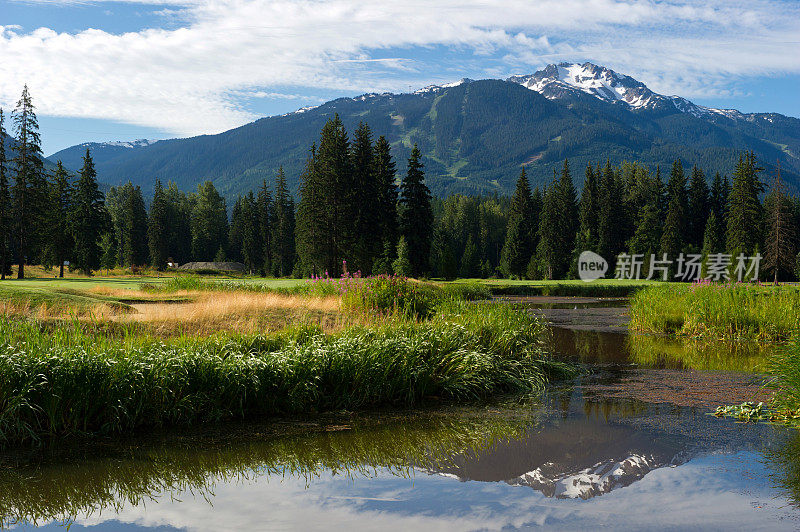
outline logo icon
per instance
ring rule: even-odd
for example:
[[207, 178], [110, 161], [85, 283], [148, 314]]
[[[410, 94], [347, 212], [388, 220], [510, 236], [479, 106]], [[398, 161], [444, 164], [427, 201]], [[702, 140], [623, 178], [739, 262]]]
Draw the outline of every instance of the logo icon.
[[598, 279], [604, 277], [608, 269], [608, 263], [603, 257], [591, 251], [582, 251], [578, 259], [578, 272], [580, 279], [587, 283]]

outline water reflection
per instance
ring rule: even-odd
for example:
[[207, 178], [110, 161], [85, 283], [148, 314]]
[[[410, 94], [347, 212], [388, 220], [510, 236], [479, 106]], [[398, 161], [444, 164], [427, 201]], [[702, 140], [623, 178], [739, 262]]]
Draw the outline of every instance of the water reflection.
[[779, 346], [775, 345], [765, 345], [747, 341], [733, 341], [703, 342], [691, 339], [679, 339], [660, 336], [615, 332], [578, 330], [562, 327], [551, 327], [553, 351], [556, 355], [590, 364], [635, 364], [646, 367], [664, 369], [687, 369], [707, 371], [731, 371], [753, 373], [762, 372], [768, 355]]
[[[73, 524], [73, 529], [91, 525], [113, 529], [126, 522], [143, 528], [164, 526], [200, 530], [348, 527], [352, 528], [495, 529], [538, 525], [557, 528], [606, 524], [637, 529], [668, 525], [681, 526], [765, 524], [794, 515], [777, 503], [762, 456], [785, 447], [790, 431], [766, 425], [738, 425], [708, 417], [701, 409], [585, 396], [578, 383], [554, 391], [541, 403], [535, 401], [404, 415], [336, 418], [314, 426], [288, 424], [278, 429], [229, 428], [212, 435], [165, 436], [156, 441], [98, 445], [79, 451], [52, 450], [46, 456], [4, 455], [0, 477], [0, 507], [5, 525], [16, 522], [19, 526]], [[663, 508], [667, 501], [686, 511], [679, 519]], [[788, 457], [783, 472], [800, 471]], [[793, 449], [778, 456], [790, 457], [800, 444], [794, 439]], [[754, 512], [753, 501], [770, 511]], [[623, 524], [612, 517], [621, 513], [627, 517]], [[731, 514], [718, 511], [720, 504], [727, 505]], [[651, 521], [637, 518], [647, 512]]]

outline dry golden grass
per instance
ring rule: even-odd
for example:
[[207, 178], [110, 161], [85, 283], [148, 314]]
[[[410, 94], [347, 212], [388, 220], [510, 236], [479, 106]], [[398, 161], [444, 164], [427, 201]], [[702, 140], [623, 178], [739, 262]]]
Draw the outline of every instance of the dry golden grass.
[[341, 303], [338, 297], [315, 298], [265, 293], [237, 292], [186, 292], [179, 294], [190, 299], [186, 302], [144, 302], [131, 305], [138, 313], [116, 316], [113, 320], [124, 323], [136, 323], [142, 325], [155, 334], [166, 336], [181, 334], [204, 335], [222, 331], [253, 333], [274, 331], [296, 323], [315, 323], [327, 330], [337, 330], [349, 320], [340, 313]]

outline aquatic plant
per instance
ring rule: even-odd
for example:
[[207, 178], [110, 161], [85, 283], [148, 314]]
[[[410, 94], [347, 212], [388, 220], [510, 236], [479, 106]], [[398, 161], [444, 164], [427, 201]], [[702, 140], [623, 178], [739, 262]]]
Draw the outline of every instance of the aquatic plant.
[[35, 322], [0, 321], [0, 443], [35, 441], [45, 437], [81, 434], [118, 434], [146, 426], [170, 426], [253, 417], [368, 408], [383, 405], [411, 406], [434, 397], [454, 401], [470, 401], [500, 393], [540, 391], [549, 378], [573, 374], [570, 366], [547, 360], [542, 349], [547, 329], [537, 317], [500, 305], [450, 302], [428, 321], [394, 320], [372, 327], [353, 327], [328, 336], [316, 328], [300, 327], [271, 335], [240, 336], [224, 335], [208, 338], [189, 337], [166, 341], [136, 337], [117, 338], [86, 330], [81, 324], [61, 327], [52, 335]]
[[773, 287], [738, 283], [732, 284], [700, 283], [696, 284], [676, 284], [651, 286], [637, 293], [631, 300], [630, 317], [630, 328], [634, 330], [661, 333], [673, 333], [685, 336], [733, 339], [744, 338], [770, 342], [786, 341], [797, 328], [800, 315], [800, 291], [795, 287]]

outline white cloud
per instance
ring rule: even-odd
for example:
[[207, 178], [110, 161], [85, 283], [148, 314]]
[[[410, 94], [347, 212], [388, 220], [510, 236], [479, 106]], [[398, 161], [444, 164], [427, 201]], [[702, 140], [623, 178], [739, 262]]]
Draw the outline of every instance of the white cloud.
[[[154, 127], [185, 135], [222, 131], [256, 118], [242, 103], [241, 96], [287, 98], [280, 87], [307, 87], [347, 93], [400, 90], [438, 80], [444, 70], [438, 61], [462, 60], [480, 64], [487, 77], [502, 72], [530, 72], [551, 61], [591, 59], [643, 80], [655, 90], [687, 96], [727, 94], [735, 77], [800, 73], [800, 51], [796, 40], [800, 30], [800, 7], [793, 2], [708, 0], [704, 2], [639, 0], [506, 0], [502, 1], [456, 0], [388, 2], [381, 0], [274, 0], [219, 0], [193, 1], [147, 0], [133, 3], [180, 6], [185, 27], [116, 34], [96, 29], [64, 34], [43, 27], [24, 34], [17, 26], [0, 26], [0, 105], [8, 107], [16, 100], [23, 84], [27, 82], [43, 115], [101, 118]], [[44, 4], [92, 4], [87, 0], [27, 0]], [[421, 60], [415, 52], [428, 52], [442, 48], [445, 55], [430, 52]]]

